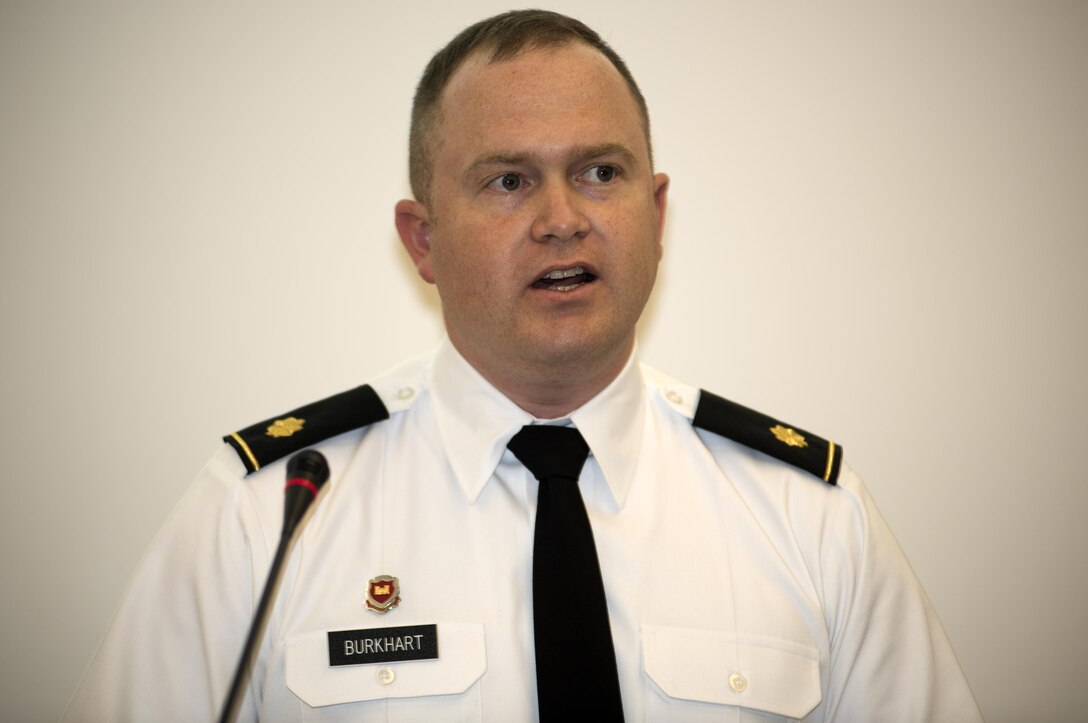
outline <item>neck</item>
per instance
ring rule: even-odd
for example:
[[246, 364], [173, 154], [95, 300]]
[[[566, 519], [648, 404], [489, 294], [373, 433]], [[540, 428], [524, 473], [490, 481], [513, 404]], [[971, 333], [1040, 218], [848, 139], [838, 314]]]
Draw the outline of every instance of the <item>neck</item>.
[[527, 412], [540, 419], [553, 419], [567, 416], [597, 395], [621, 373], [635, 347], [633, 338], [615, 353], [588, 360], [585, 355], [570, 359], [554, 359], [502, 364], [491, 363], [487, 358], [476, 358], [451, 339], [456, 349], [482, 376], [505, 396]]

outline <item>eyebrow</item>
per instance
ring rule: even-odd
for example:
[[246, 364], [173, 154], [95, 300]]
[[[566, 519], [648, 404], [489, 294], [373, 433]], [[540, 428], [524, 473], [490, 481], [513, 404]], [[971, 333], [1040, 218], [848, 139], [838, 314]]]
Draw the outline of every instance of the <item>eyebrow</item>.
[[[568, 163], [577, 160], [590, 160], [612, 155], [617, 155], [622, 157], [624, 163], [633, 167], [637, 165], [637, 160], [633, 152], [623, 144], [610, 143], [591, 146], [574, 146], [566, 155]], [[511, 166], [524, 164], [533, 158], [533, 154], [527, 153], [511, 153], [499, 152], [478, 157], [466, 169], [465, 176], [469, 175], [482, 166], [499, 165]]]

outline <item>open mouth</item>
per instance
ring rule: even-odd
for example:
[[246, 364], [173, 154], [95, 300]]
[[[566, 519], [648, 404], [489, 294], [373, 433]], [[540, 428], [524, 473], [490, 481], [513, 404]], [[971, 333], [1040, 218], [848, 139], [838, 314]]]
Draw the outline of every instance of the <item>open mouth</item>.
[[532, 288], [564, 292], [573, 290], [584, 284], [594, 281], [597, 277], [590, 273], [580, 266], [570, 268], [554, 270], [546, 274], [532, 284]]

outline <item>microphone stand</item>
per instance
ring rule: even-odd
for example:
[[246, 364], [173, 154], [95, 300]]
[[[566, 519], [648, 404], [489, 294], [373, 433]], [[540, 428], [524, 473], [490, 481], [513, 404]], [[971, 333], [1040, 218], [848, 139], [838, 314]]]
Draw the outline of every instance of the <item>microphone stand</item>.
[[224, 705], [219, 723], [234, 723], [252, 672], [252, 667], [260, 641], [266, 628], [272, 605], [282, 577], [284, 564], [291, 546], [293, 531], [284, 530], [280, 541], [235, 674], [228, 697]]

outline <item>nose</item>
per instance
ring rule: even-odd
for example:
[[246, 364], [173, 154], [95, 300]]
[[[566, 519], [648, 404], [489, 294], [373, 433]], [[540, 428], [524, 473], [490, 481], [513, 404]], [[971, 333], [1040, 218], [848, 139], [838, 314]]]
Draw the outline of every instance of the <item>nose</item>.
[[536, 241], [544, 243], [556, 241], [565, 241], [586, 236], [590, 230], [590, 220], [584, 212], [583, 204], [587, 201], [578, 192], [567, 184], [559, 182], [546, 184], [537, 192], [536, 199], [537, 205], [531, 231], [532, 238]]

